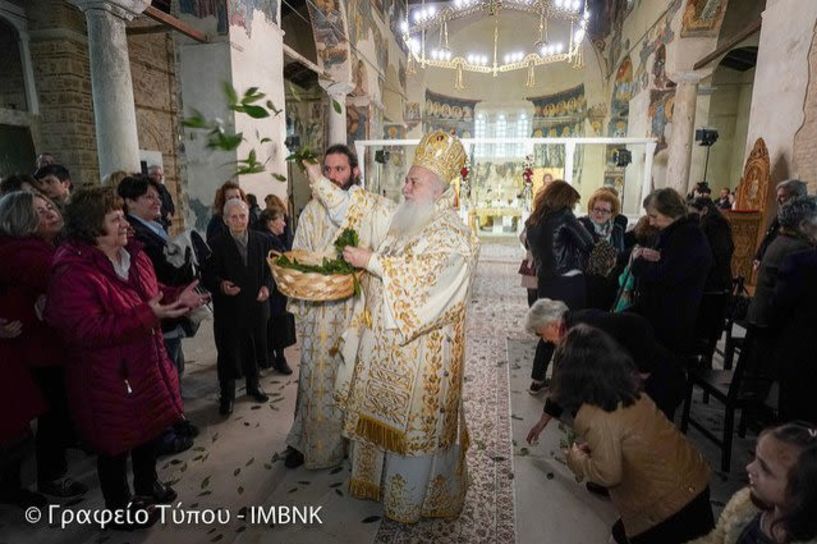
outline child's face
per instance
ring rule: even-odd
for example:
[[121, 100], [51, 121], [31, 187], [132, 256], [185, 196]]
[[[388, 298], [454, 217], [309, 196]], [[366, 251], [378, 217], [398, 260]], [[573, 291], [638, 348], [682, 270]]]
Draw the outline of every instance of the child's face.
[[778, 506], [784, 506], [786, 501], [786, 490], [789, 472], [798, 460], [799, 451], [794, 446], [781, 442], [770, 434], [764, 434], [758, 441], [755, 453], [755, 458], [746, 467], [753, 496], [761, 502], [771, 507]]

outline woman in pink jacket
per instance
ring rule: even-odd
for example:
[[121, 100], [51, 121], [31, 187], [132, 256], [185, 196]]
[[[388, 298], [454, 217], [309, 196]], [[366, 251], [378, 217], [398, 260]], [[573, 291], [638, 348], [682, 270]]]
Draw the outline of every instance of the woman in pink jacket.
[[[80, 436], [98, 453], [98, 476], [108, 509], [124, 509], [133, 498], [132, 509], [176, 500], [175, 490], [157, 480], [155, 441], [169, 426], [182, 419], [182, 407], [177, 374], [165, 351], [160, 324], [161, 319], [178, 317], [205, 302], [203, 297], [194, 292], [195, 282], [183, 289], [170, 289], [158, 284], [151, 262], [137, 241], [128, 241], [128, 225], [122, 209], [122, 201], [111, 187], [98, 187], [78, 192], [67, 207], [65, 230], [67, 242], [60, 246], [55, 255], [45, 311], [47, 321], [60, 332], [67, 347], [66, 377], [69, 402]], [[127, 475], [127, 458], [130, 454], [133, 464], [135, 500], [131, 495]], [[157, 516], [151, 515], [145, 525], [153, 525]]]

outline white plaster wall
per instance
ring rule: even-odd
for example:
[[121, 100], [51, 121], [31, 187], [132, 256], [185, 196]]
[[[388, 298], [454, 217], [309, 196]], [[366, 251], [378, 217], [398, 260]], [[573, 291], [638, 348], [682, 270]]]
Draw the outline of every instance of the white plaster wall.
[[[793, 137], [804, 121], [803, 107], [808, 83], [808, 55], [817, 19], [817, 2], [796, 0], [768, 0], [763, 16], [755, 78], [744, 158], [746, 158], [757, 138], [763, 137], [769, 151], [773, 184], [797, 173], [792, 171]], [[770, 190], [770, 205], [774, 194]]]
[[[283, 33], [279, 27], [266, 19], [260, 12], [256, 11], [250, 34], [241, 27], [231, 25], [232, 75], [233, 86], [240, 95], [249, 87], [257, 87], [268, 96], [261, 103], [271, 100], [277, 109], [284, 110], [285, 106], [283, 71]], [[285, 158], [288, 154], [283, 144], [286, 133], [286, 121], [284, 111], [263, 119], [254, 119], [242, 113], [235, 114], [236, 129], [244, 134], [245, 142], [238, 148], [238, 159], [246, 158], [250, 150], [255, 148], [260, 162], [266, 162], [266, 172], [240, 176], [239, 183], [246, 192], [255, 193], [260, 202], [268, 194], [275, 194], [286, 202], [287, 184], [274, 179], [271, 174], [287, 175]], [[255, 131], [262, 137], [272, 138], [272, 143], [259, 144]]]
[[[229, 43], [224, 42], [204, 44], [181, 40], [177, 49], [179, 61], [178, 69], [184, 116], [189, 116], [193, 109], [198, 109], [207, 119], [222, 118], [228, 126], [232, 126], [232, 113], [227, 108], [222, 83], [230, 80], [231, 52]], [[184, 128], [184, 137], [187, 179], [187, 193], [190, 203], [190, 210], [193, 216], [189, 217], [186, 224], [202, 228], [202, 223], [207, 224], [202, 212], [211, 206], [216, 189], [225, 181], [232, 176], [233, 168], [225, 164], [236, 160], [236, 153], [210, 150], [205, 147], [206, 137], [203, 131], [193, 131]]]

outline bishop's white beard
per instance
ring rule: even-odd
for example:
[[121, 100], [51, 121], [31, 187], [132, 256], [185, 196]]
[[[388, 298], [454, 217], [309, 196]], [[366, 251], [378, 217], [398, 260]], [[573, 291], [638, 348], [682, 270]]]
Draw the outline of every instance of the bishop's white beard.
[[394, 213], [389, 228], [389, 234], [399, 238], [405, 238], [416, 234], [424, 228], [432, 219], [435, 209], [435, 204], [433, 200], [420, 202], [404, 200], [397, 208]]

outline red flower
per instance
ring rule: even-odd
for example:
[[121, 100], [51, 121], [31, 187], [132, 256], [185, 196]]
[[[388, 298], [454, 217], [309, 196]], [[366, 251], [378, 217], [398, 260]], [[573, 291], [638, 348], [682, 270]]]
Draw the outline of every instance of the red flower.
[[460, 173], [461, 176], [464, 180], [468, 176], [470, 172], [468, 168], [464, 166], [461, 170]]

